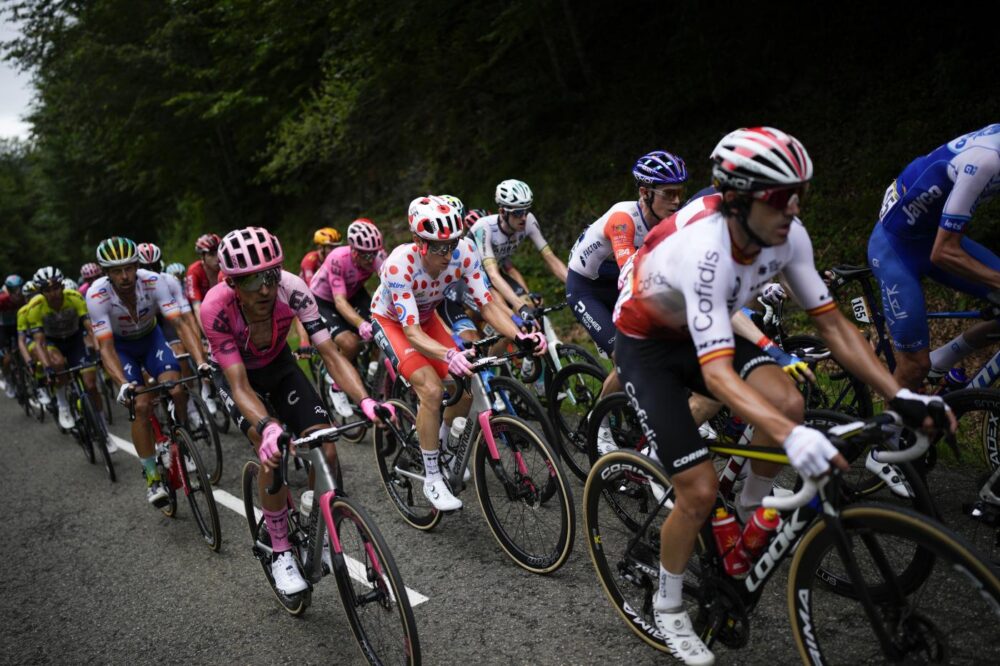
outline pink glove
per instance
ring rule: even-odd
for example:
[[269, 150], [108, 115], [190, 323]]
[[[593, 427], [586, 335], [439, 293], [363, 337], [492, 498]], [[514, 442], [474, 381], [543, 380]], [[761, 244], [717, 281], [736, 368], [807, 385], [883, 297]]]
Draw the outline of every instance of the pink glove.
[[531, 341], [535, 349], [533, 353], [536, 357], [544, 354], [547, 348], [547, 341], [544, 335], [541, 332], [536, 331], [529, 333], [519, 333], [517, 336], [517, 340], [522, 341]]
[[[262, 435], [262, 441], [258, 451], [258, 455], [262, 465], [270, 461], [276, 464], [280, 460], [280, 453], [277, 444], [279, 438], [283, 432], [282, 427], [277, 423], [272, 421], [267, 424], [264, 429]], [[277, 458], [277, 460], [272, 459]]]
[[374, 422], [379, 418], [375, 413], [375, 409], [380, 406], [384, 408], [390, 412], [390, 419], [395, 419], [395, 409], [393, 405], [389, 403], [379, 403], [375, 400], [369, 397], [365, 397], [362, 401], [360, 406], [362, 411], [368, 420]]
[[475, 352], [472, 350], [459, 351], [458, 349], [452, 348], [447, 351], [445, 359], [448, 364], [448, 369], [450, 373], [456, 376], [466, 376], [471, 375], [471, 364], [468, 357]]
[[372, 324], [368, 321], [363, 321], [358, 327], [358, 332], [361, 338], [365, 341], [369, 341], [373, 338], [372, 329]]

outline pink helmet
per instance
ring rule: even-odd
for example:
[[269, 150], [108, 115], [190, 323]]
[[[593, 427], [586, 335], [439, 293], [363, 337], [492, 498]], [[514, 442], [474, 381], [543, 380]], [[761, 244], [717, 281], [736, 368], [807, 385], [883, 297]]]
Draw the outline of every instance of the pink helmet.
[[228, 276], [235, 277], [261, 271], [280, 266], [283, 260], [283, 253], [278, 239], [262, 227], [248, 227], [229, 232], [222, 240], [218, 250], [221, 270]]
[[146, 265], [151, 264], [155, 264], [161, 260], [161, 251], [154, 243], [140, 243], [137, 248], [137, 250], [140, 260], [140, 264]]
[[88, 281], [100, 276], [102, 272], [100, 266], [93, 262], [88, 262], [82, 266], [80, 272], [82, 277]]
[[381, 233], [374, 223], [370, 220], [365, 218], [359, 218], [351, 223], [347, 230], [348, 244], [353, 248], [362, 252], [375, 252], [383, 248], [383, 238]]

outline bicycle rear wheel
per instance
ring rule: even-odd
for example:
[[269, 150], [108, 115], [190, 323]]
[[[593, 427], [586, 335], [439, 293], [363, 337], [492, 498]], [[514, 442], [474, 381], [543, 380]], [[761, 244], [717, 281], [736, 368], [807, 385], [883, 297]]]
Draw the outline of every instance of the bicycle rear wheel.
[[[188, 501], [198, 528], [210, 550], [216, 552], [220, 550], [222, 541], [220, 523], [211, 483], [198, 447], [193, 441], [186, 428], [178, 426], [173, 433], [178, 445], [179, 451], [182, 456], [179, 467]], [[196, 469], [192, 472], [187, 471], [187, 461], [188, 456]]]
[[92, 437], [89, 425], [84, 415], [83, 400], [83, 396], [76, 394], [74, 390], [68, 390], [68, 400], [74, 425], [71, 431], [74, 437], [83, 450], [85, 457], [90, 464], [94, 464], [96, 459]]
[[406, 522], [417, 529], [431, 531], [440, 521], [443, 515], [429, 503], [423, 493], [423, 481], [419, 478], [425, 475], [423, 459], [419, 445], [414, 414], [406, 404], [397, 400], [391, 400], [396, 412], [398, 428], [405, 439], [401, 442], [390, 428], [376, 428], [374, 450], [379, 473], [391, 501]]
[[353, 632], [363, 655], [372, 664], [420, 664], [421, 656], [416, 624], [406, 589], [391, 552], [374, 522], [363, 508], [346, 497], [331, 497], [330, 511], [341, 552], [339, 555], [332, 539], [330, 547], [339, 593]]
[[[217, 484], [221, 478], [223, 466], [223, 453], [219, 434], [214, 416], [200, 395], [198, 395], [196, 390], [188, 390], [188, 399], [194, 406], [200, 422], [197, 428], [190, 427], [189, 433], [193, 442], [199, 449], [207, 475], [212, 484]], [[189, 421], [189, 426], [193, 425]]]
[[[847, 570], [844, 556], [839, 552], [834, 531], [823, 521], [817, 521], [801, 539], [789, 571], [788, 608], [795, 643], [803, 660], [808, 663], [881, 664], [886, 662], [967, 664], [1000, 663], [1000, 583], [995, 574], [960, 537], [925, 515], [907, 510], [870, 504], [860, 504], [844, 508], [839, 517], [849, 548], [873, 603], [874, 618], [869, 616], [855, 595], [847, 596], [830, 590], [821, 581], [821, 570]], [[920, 586], [913, 588], [900, 579], [900, 565], [907, 563], [915, 551], [930, 565], [929, 574]], [[877, 635], [886, 636], [890, 645], [883, 645]]]
[[489, 422], [495, 446], [496, 459], [484, 431], [480, 431], [474, 446], [475, 485], [483, 513], [494, 536], [508, 555], [523, 568], [534, 573], [545, 574], [555, 571], [566, 562], [572, 549], [575, 531], [575, 511], [571, 492], [554, 451], [521, 419], [508, 415], [493, 415]]
[[585, 481], [590, 468], [590, 459], [587, 453], [587, 437], [589, 417], [599, 399], [606, 373], [602, 370], [587, 363], [574, 363], [564, 367], [556, 374], [547, 390], [549, 415], [559, 437], [561, 456], [570, 470], [580, 481]]

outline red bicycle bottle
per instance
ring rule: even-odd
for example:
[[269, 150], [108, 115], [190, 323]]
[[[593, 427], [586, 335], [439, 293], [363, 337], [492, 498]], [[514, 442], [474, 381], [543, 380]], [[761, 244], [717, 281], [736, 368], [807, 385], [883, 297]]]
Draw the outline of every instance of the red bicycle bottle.
[[723, 559], [724, 568], [727, 574], [736, 578], [741, 578], [746, 576], [749, 570], [748, 560], [744, 556], [740, 547], [741, 531], [735, 516], [729, 515], [725, 508], [716, 508], [716, 513], [712, 520], [712, 528], [717, 548]]
[[739, 547], [746, 562], [752, 562], [767, 546], [772, 535], [776, 530], [780, 522], [778, 512], [774, 509], [758, 507], [743, 529]]

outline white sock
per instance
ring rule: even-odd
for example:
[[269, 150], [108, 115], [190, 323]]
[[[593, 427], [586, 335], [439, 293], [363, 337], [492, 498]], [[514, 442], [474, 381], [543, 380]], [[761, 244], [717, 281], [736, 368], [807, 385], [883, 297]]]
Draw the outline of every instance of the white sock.
[[609, 415], [605, 415], [600, 424], [600, 427], [608, 429], [610, 429]]
[[930, 352], [931, 369], [935, 372], [942, 374], [946, 373], [960, 361], [975, 350], [964, 338], [964, 334], [960, 334], [948, 343]]
[[744, 482], [739, 501], [745, 507], [755, 507], [760, 505], [763, 498], [769, 494], [773, 486], [774, 477], [764, 477], [754, 473], [751, 468], [747, 474]]
[[69, 408], [66, 392], [66, 387], [62, 386], [57, 389], [56, 393], [57, 405], [61, 408]]
[[425, 478], [426, 482], [431, 482], [442, 478], [438, 463], [439, 455], [439, 450], [431, 451], [421, 450], [425, 469]]
[[654, 600], [654, 608], [659, 611], [664, 612], [677, 612], [683, 608], [682, 593], [684, 574], [674, 574], [666, 570], [660, 562], [659, 588]]
[[450, 427], [443, 418], [439, 431], [439, 442], [445, 445], [448, 443], [450, 431]]

